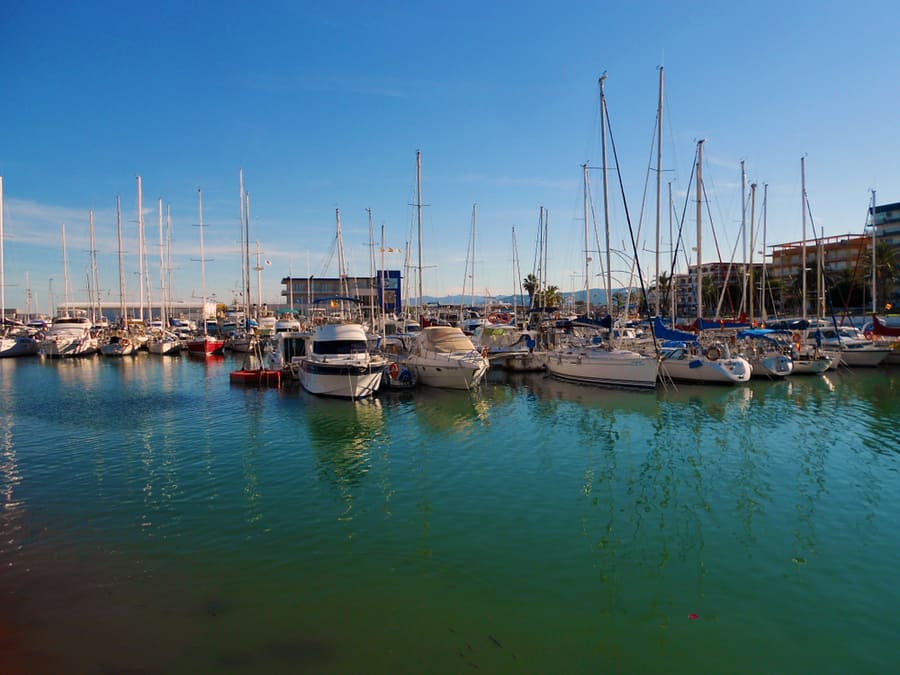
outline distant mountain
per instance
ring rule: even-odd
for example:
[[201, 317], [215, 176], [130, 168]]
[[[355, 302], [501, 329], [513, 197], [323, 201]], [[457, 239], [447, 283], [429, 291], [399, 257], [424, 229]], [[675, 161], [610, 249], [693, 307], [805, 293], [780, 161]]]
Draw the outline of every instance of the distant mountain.
[[[424, 302], [428, 304], [453, 305], [459, 306], [463, 301], [461, 295], [453, 295], [444, 297], [424, 296]], [[590, 289], [590, 304], [598, 306], [607, 305], [605, 289]], [[573, 296], [576, 303], [585, 303], [585, 290], [573, 292], [566, 292], [562, 294], [567, 304]], [[513, 295], [500, 295], [488, 298], [488, 302], [513, 304]], [[475, 296], [474, 306], [482, 306], [485, 301], [484, 296]], [[518, 296], [520, 306], [529, 303], [527, 294], [523, 296]], [[613, 294], [620, 293], [627, 294], [626, 288], [613, 289]], [[468, 305], [471, 301], [471, 296], [466, 295], [465, 301]]]

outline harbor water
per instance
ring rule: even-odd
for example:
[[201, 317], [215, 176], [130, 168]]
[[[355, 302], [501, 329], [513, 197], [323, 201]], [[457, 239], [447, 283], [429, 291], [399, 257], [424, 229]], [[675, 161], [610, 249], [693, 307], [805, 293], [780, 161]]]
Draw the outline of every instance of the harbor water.
[[200, 360], [139, 355], [135, 358], [70, 360], [0, 359], [0, 670], [4, 673], [473, 673], [849, 673], [895, 672], [898, 663], [900, 524], [900, 368], [840, 372], [732, 387], [687, 386], [636, 393], [567, 384], [539, 375], [491, 375], [476, 393], [419, 389], [355, 403], [313, 397], [294, 387], [259, 390], [230, 386], [228, 372], [240, 366], [230, 357]]

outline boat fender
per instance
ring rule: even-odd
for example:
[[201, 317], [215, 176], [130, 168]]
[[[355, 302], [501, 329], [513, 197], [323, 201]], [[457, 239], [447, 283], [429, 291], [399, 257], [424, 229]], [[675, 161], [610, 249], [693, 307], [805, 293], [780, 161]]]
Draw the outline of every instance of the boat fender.
[[399, 367], [396, 362], [392, 362], [389, 367], [389, 374], [392, 379], [396, 379], [399, 374]]
[[709, 348], [706, 352], [706, 356], [708, 360], [713, 361], [718, 360], [721, 356], [721, 350], [717, 347], [714, 346]]

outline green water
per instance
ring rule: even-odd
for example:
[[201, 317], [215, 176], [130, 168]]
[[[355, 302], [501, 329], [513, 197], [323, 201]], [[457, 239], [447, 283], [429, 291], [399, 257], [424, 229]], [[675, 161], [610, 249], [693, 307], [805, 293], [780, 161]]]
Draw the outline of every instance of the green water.
[[900, 561], [899, 369], [856, 371], [731, 388], [679, 386], [679, 390], [632, 394], [561, 383], [541, 376], [494, 376], [476, 393], [421, 390], [359, 403], [314, 398], [296, 389], [256, 391], [229, 386], [230, 359], [207, 362], [142, 355], [132, 360], [0, 360], [0, 610], [5, 672], [337, 673], [532, 672], [799, 673], [895, 672], [900, 594], [893, 577]]

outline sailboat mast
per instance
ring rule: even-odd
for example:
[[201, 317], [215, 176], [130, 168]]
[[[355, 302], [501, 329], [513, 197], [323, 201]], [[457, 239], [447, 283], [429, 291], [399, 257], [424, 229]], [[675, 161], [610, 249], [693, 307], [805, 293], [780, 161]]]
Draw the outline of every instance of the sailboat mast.
[[142, 201], [142, 180], [141, 176], [137, 176], [137, 198], [138, 220], [138, 247], [139, 269], [139, 317], [142, 324], [144, 320], [144, 301], [145, 297], [144, 290], [144, 270], [143, 266], [144, 258], [144, 231]]
[[473, 203], [472, 212], [471, 251], [472, 250], [471, 299], [470, 306], [475, 306], [476, 280], [475, 272], [476, 266], [476, 239], [477, 217], [477, 203]]
[[165, 272], [165, 255], [163, 232], [163, 208], [161, 196], [158, 200], [158, 218], [159, 240], [159, 264], [160, 286], [160, 317], [162, 330], [167, 329], [166, 295]]
[[384, 296], [385, 266], [384, 225], [382, 222], [380, 233], [380, 238], [381, 242], [380, 249], [380, 282], [379, 286], [381, 295], [380, 300], [379, 314], [380, 318], [380, 334], [383, 336], [385, 332], [385, 300]]
[[655, 248], [656, 268], [656, 315], [660, 317], [661, 309], [660, 266], [661, 243], [660, 238], [661, 214], [661, 177], [662, 171], [661, 164], [663, 117], [663, 101], [664, 67], [660, 65], [659, 73], [658, 111], [657, 122], [657, 169], [656, 192], [656, 244]]
[[585, 315], [589, 320], [591, 311], [590, 302], [590, 264], [591, 260], [590, 256], [589, 239], [589, 215], [588, 192], [588, 165], [586, 163], [582, 165], [583, 171], [583, 198], [584, 220], [584, 244], [585, 248], [584, 259], [585, 301]]
[[250, 252], [249, 245], [250, 200], [250, 194], [248, 190], [244, 194], [245, 208], [244, 249], [245, 253], [243, 265], [245, 270], [244, 305], [244, 314], [243, 329], [247, 330], [249, 326], [251, 295]]
[[94, 225], [93, 210], [89, 208], [89, 226], [91, 273], [91, 283], [93, 287], [93, 293], [89, 293], [91, 308], [91, 320], [93, 324], [99, 320], [101, 295], [100, 297], [99, 279], [96, 260], [96, 252], [94, 230]]
[[[369, 206], [366, 210], [368, 214], [370, 262], [371, 285], [374, 286], [375, 280], [375, 257], [374, 240], [373, 217], [372, 210]], [[370, 287], [370, 326], [374, 332], [375, 322], [375, 289]]]
[[200, 253], [201, 275], [201, 307], [200, 316], [203, 327], [203, 336], [207, 337], [206, 312], [206, 296], [205, 271], [203, 221], [202, 195], [202, 191], [198, 189], [198, 223], [200, 238]]
[[700, 321], [702, 317], [702, 206], [702, 149], [704, 141], [701, 139], [697, 145], [696, 182], [696, 242], [697, 246], [696, 271], [696, 308], [698, 323], [698, 331], [700, 326]]
[[127, 328], [127, 313], [125, 289], [125, 282], [123, 253], [122, 226], [120, 196], [117, 194], [116, 201], [117, 231], [118, 239], [118, 256], [119, 270], [120, 318], [123, 328]]
[[745, 274], [743, 276], [741, 304], [741, 309], [744, 310], [747, 305], [747, 278], [746, 274], [747, 252], [746, 207], [746, 182], [745, 161], [741, 160], [740, 164], [741, 170], [741, 206], [742, 210], [741, 219], [741, 234], [742, 260], [744, 267]]
[[171, 248], [171, 235], [172, 231], [171, 222], [171, 205], [167, 203], [166, 212], [166, 257], [167, 295], [166, 300], [171, 308], [173, 289], [173, 279], [172, 274], [173, 270]]
[[344, 297], [349, 296], [349, 288], [347, 285], [342, 237], [342, 228], [339, 207], [336, 211], [336, 220], [337, 240], [338, 256], [339, 278], [339, 285], [341, 298], [340, 303], [341, 317], [344, 318]]
[[872, 196], [872, 216], [871, 220], [872, 232], [872, 263], [871, 280], [872, 302], [872, 311], [873, 315], [877, 313], [876, 288], [877, 288], [876, 261], [876, 239], [877, 231], [875, 215], [876, 203], [875, 189], [871, 190]]
[[607, 313], [610, 315], [612, 286], [612, 277], [610, 243], [609, 209], [607, 163], [606, 134], [607, 111], [606, 106], [604, 83], [607, 76], [604, 71], [599, 80], [601, 107], [601, 112], [600, 116], [601, 130], [602, 174], [604, 217], [606, 244], [606, 270], [607, 274], [606, 285], [606, 293]]
[[68, 262], [66, 238], [65, 225], [63, 222], [61, 229], [62, 233], [63, 259], [64, 269], [64, 300], [65, 310], [68, 314], [70, 308], [69, 303], [70, 299], [69, 290], [69, 279]]
[[256, 242], [256, 265], [255, 270], [257, 273], [257, 297], [256, 318], [258, 319], [261, 315], [262, 302], [261, 297], [261, 272], [263, 268], [261, 265], [260, 255], [260, 244], [258, 240]]
[[802, 319], [807, 319], [807, 307], [806, 303], [807, 293], [806, 263], [807, 259], [806, 226], [806, 213], [807, 199], [805, 181], [805, 157], [801, 157], [801, 171], [802, 225], [801, 258], [802, 298], [801, 302], [802, 308]]
[[762, 263], [762, 276], [760, 286], [760, 308], [761, 318], [763, 322], [767, 322], [767, 314], [765, 302], [765, 292], [767, 280], [766, 253], [767, 229], [767, 195], [768, 185], [764, 183], [762, 218], [762, 247], [761, 249], [763, 258]]
[[755, 211], [756, 191], [757, 185], [754, 181], [751, 186], [750, 238], [749, 257], [749, 267], [747, 275], [749, 290], [749, 313], [751, 325], [754, 319], [754, 271], [753, 267], [755, 240], [754, 236], [755, 218]]
[[422, 259], [422, 209], [421, 186], [421, 152], [417, 149], [416, 158], [416, 184], [417, 202], [416, 200], [417, 214], [418, 260], [418, 295], [417, 310], [421, 315], [421, 307], [423, 300], [422, 272], [423, 268]]

